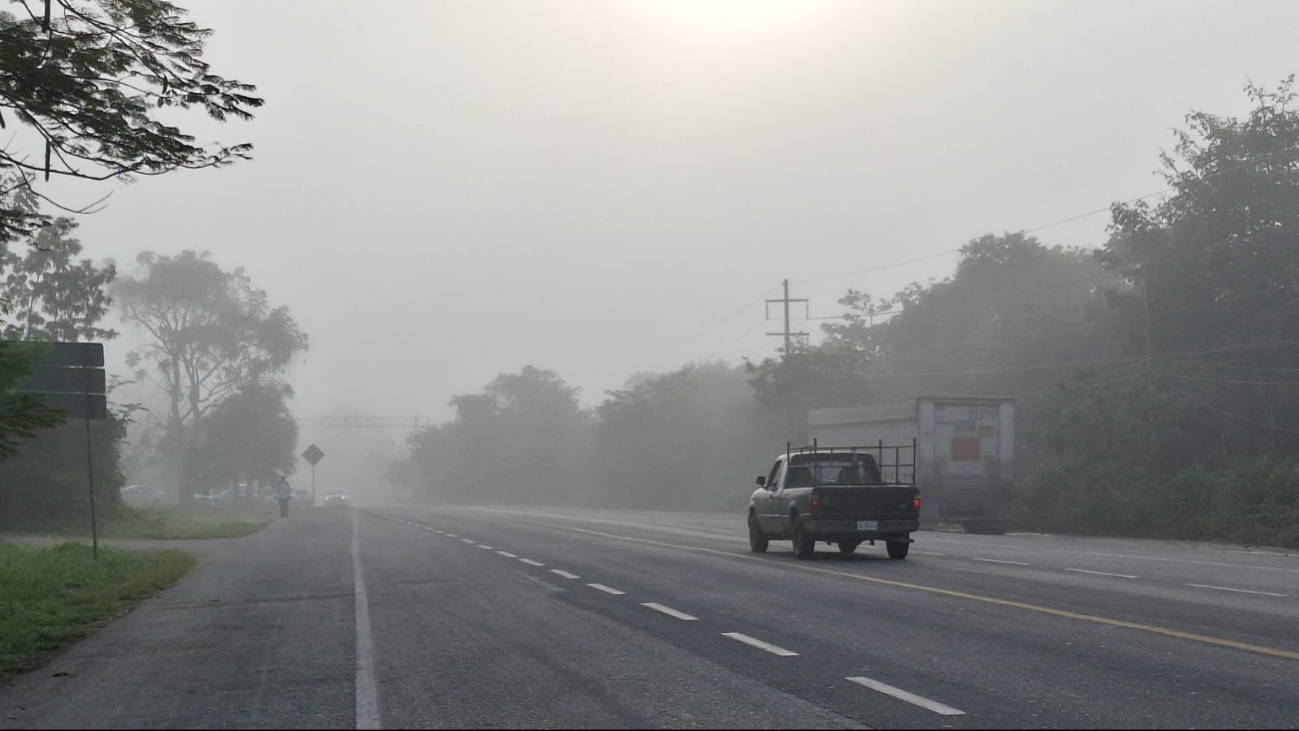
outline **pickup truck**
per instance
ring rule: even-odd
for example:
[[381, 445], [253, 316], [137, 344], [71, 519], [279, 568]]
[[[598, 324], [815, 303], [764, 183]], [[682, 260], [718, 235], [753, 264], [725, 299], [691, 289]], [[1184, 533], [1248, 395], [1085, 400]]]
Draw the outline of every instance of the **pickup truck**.
[[[886, 472], [892, 468], [892, 482], [881, 479], [880, 460], [866, 451], [877, 451], [876, 447], [821, 449], [807, 447], [795, 449], [790, 448], [776, 459], [769, 474], [757, 477], [758, 488], [750, 497], [748, 524], [751, 551], [758, 553], [766, 552], [770, 540], [791, 540], [796, 558], [811, 559], [818, 541], [837, 545], [842, 554], [852, 554], [862, 542], [884, 541], [890, 559], [903, 559], [908, 555], [912, 532], [919, 529], [921, 498], [913, 480], [901, 483], [898, 478], [907, 467], [914, 476], [914, 463], [885, 465]], [[880, 456], [902, 449], [882, 446], [877, 450]]]

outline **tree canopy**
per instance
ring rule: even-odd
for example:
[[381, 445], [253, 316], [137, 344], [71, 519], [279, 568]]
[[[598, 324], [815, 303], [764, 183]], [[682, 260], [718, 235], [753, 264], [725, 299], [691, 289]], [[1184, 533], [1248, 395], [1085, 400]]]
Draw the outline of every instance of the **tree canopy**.
[[[165, 0], [53, 0], [48, 4], [31, 0], [14, 0], [11, 10], [0, 10], [0, 128], [16, 124], [32, 134], [31, 144], [0, 148], [0, 191], [21, 188], [36, 191], [35, 178], [56, 176], [98, 180], [160, 174], [183, 168], [218, 167], [250, 156], [251, 144], [207, 145], [162, 118], [161, 110], [200, 108], [213, 120], [249, 119], [262, 103], [254, 86], [220, 76], [202, 59], [210, 32], [185, 19], [186, 11]], [[0, 206], [0, 238], [44, 222], [38, 211], [19, 206]]]
[[166, 432], [183, 502], [189, 500], [197, 475], [197, 451], [203, 418], [227, 399], [256, 384], [275, 386], [296, 355], [307, 349], [309, 340], [284, 306], [272, 307], [265, 291], [254, 287], [245, 269], [224, 270], [206, 253], [185, 251], [175, 256], [162, 256], [149, 252], [138, 255], [139, 273], [119, 279], [112, 289], [124, 318], [146, 335], [144, 345], [127, 356], [140, 379], [155, 386], [167, 400], [167, 415], [158, 425]]

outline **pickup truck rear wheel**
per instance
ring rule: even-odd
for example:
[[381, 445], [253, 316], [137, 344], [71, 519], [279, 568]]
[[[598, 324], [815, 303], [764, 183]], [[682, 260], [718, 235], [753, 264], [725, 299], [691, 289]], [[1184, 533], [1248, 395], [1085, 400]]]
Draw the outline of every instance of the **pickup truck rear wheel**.
[[797, 516], [792, 517], [793, 525], [792, 540], [794, 552], [797, 559], [812, 559], [815, 549], [815, 542], [805, 534]]
[[749, 540], [751, 551], [755, 553], [763, 553], [767, 551], [769, 544], [769, 539], [762, 532], [755, 515], [750, 514], [748, 520]]
[[907, 541], [888, 541], [886, 545], [889, 558], [896, 560], [905, 559], [909, 552], [910, 543]]
[[838, 545], [840, 552], [845, 555], [850, 555], [854, 553], [861, 543], [860, 541], [840, 541]]

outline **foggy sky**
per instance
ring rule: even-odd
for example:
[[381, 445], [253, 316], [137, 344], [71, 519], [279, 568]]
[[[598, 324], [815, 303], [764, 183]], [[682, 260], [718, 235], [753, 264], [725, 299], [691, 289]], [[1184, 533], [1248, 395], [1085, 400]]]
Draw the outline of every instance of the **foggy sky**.
[[[1293, 44], [1299, 4], [1171, 2], [632, 2], [245, 0], [179, 0], [198, 24], [216, 30], [208, 55], [217, 73], [257, 84], [267, 103], [254, 122], [216, 125], [191, 114], [188, 124], [211, 141], [256, 143], [255, 160], [225, 170], [180, 173], [116, 188], [108, 210], [81, 220], [87, 256], [116, 259], [129, 272], [135, 252], [207, 249], [225, 267], [244, 265], [276, 304], [286, 304], [312, 339], [311, 350], [292, 372], [298, 416], [405, 414], [445, 419], [451, 395], [476, 391], [497, 374], [531, 364], [555, 369], [595, 404], [634, 371], [672, 368], [692, 359], [771, 355], [779, 321], [762, 325], [762, 304], [782, 280], [818, 278], [950, 250], [983, 233], [1038, 227], [1165, 187], [1153, 169], [1189, 109], [1238, 114], [1248, 109], [1241, 87], [1249, 78], [1269, 86], [1299, 67]], [[957, 258], [947, 256], [884, 271], [794, 285], [794, 296], [811, 297], [811, 316], [829, 316], [848, 286], [887, 296], [912, 280], [949, 275]], [[1105, 214], [1039, 232], [1045, 243], [1097, 245], [1104, 239]], [[108, 347], [117, 362], [133, 342], [129, 333]]]

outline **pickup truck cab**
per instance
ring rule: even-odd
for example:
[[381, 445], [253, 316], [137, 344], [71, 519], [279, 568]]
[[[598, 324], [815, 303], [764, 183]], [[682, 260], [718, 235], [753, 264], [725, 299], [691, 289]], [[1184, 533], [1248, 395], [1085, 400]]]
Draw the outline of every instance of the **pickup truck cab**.
[[[809, 447], [789, 450], [776, 459], [768, 474], [757, 477], [758, 489], [751, 494], [748, 515], [750, 546], [754, 552], [766, 552], [770, 540], [792, 540], [796, 558], [811, 559], [818, 541], [836, 545], [843, 554], [852, 554], [862, 542], [885, 541], [890, 559], [903, 559], [908, 555], [912, 532], [918, 530], [921, 501], [918, 490], [912, 482], [898, 482], [897, 477], [902, 469], [914, 465], [891, 465], [893, 481], [884, 481], [877, 458], [864, 450], [876, 451], [876, 447], [831, 449]], [[881, 456], [893, 448], [879, 448]]]

